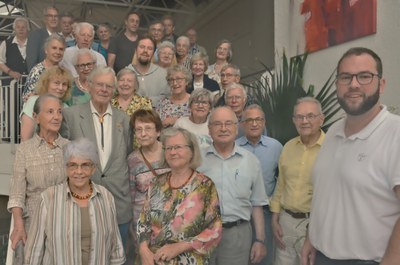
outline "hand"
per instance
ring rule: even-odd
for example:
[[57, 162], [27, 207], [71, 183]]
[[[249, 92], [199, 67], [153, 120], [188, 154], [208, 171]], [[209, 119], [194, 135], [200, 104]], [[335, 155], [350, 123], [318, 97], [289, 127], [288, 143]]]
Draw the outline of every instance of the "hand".
[[140, 245], [140, 249], [139, 252], [141, 260], [141, 264], [144, 265], [154, 265], [154, 255], [150, 249], [148, 248], [147, 243], [146, 244]]
[[23, 224], [17, 224], [19, 225], [14, 225], [14, 228], [11, 234], [11, 241], [12, 245], [11, 246], [13, 250], [15, 250], [18, 243], [18, 242], [22, 240], [23, 245], [25, 245], [27, 238], [26, 232]]
[[[273, 234], [277, 243], [278, 248], [282, 250], [285, 250], [286, 247], [284, 242], [283, 239], [283, 232], [278, 220], [278, 218], [272, 218], [272, 228]], [[280, 214], [274, 213], [272, 214], [274, 215], [278, 215]]]
[[22, 76], [21, 73], [14, 71], [11, 70], [8, 74], [9, 76], [17, 80], [20, 80]]
[[308, 237], [307, 237], [302, 248], [301, 253], [301, 264], [304, 265], [314, 265], [315, 258], [316, 254], [316, 250], [312, 245]]
[[163, 127], [169, 127], [174, 125], [177, 119], [178, 118], [174, 117], [171, 116], [166, 118], [162, 121]]
[[155, 256], [155, 260], [156, 262], [160, 262], [162, 264], [163, 261], [169, 261], [171, 260], [180, 254], [191, 249], [191, 244], [187, 242], [177, 242], [179, 243], [167, 244], [165, 245], [156, 251]]
[[254, 242], [251, 249], [250, 255], [250, 259], [251, 263], [258, 263], [266, 256], [267, 252], [265, 245], [266, 244], [264, 244], [260, 242]]

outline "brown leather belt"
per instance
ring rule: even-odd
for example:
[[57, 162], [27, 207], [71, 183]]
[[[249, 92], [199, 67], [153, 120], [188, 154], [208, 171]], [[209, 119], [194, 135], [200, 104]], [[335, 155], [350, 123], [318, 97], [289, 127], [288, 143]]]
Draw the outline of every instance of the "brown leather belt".
[[226, 222], [222, 224], [222, 227], [225, 228], [231, 228], [239, 225], [245, 223], [249, 222], [248, 221], [243, 219], [239, 219], [239, 220], [231, 222]]
[[303, 219], [308, 218], [310, 217], [310, 213], [294, 212], [291, 211], [287, 209], [285, 209], [283, 210], [294, 218], [297, 219]]

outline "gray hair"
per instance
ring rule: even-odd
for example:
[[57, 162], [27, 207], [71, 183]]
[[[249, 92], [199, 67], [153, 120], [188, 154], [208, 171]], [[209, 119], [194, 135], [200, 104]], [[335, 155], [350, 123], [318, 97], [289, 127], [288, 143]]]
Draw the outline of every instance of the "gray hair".
[[[192, 157], [190, 161], [189, 167], [193, 169], [194, 170], [200, 166], [202, 162], [202, 160], [199, 146], [197, 138], [194, 134], [190, 132], [185, 129], [181, 128], [170, 127], [162, 131], [160, 138], [160, 140], [164, 148], [165, 148], [165, 144], [166, 140], [180, 133], [186, 140], [187, 144], [191, 150], [192, 152]], [[161, 163], [164, 167], [168, 167], [169, 166], [166, 161], [165, 158], [165, 152], [163, 148], [163, 155], [162, 153]]]
[[322, 109], [321, 103], [316, 99], [314, 97], [306, 96], [307, 97], [298, 98], [294, 107], [293, 112], [294, 116], [296, 114], [296, 110], [298, 105], [304, 102], [307, 102], [314, 103], [318, 106], [318, 110], [320, 114], [323, 114]]
[[62, 43], [65, 49], [66, 44], [65, 41], [65, 39], [59, 35], [55, 33], [53, 34], [52, 34], [48, 37], [47, 38], [44, 43], [43, 48], [44, 46], [44, 50], [46, 50], [51, 42], [54, 40], [56, 40], [61, 43]]
[[133, 75], [135, 77], [136, 91], [139, 87], [139, 83], [136, 72], [129, 68], [122, 68], [117, 74], [116, 79], [117, 77], [117, 81], [119, 81], [122, 76], [129, 74]]
[[237, 66], [233, 64], [227, 64], [222, 67], [220, 73], [221, 71], [221, 73], [225, 71], [225, 70], [230, 68], [234, 70], [233, 72], [235, 73], [233, 74], [240, 77], [241, 75], [240, 68]]
[[177, 43], [182, 40], [183, 41], [186, 43], [188, 48], [190, 47], [190, 41], [188, 37], [186, 36], [181, 36], [177, 38], [176, 43]]
[[51, 9], [54, 10], [59, 14], [59, 11], [56, 7], [52, 6], [48, 6], [44, 8], [43, 11], [43, 16], [46, 16], [49, 9], [50, 11]]
[[192, 75], [187, 69], [187, 68], [182, 65], [176, 65], [169, 67], [167, 70], [167, 77], [165, 78], [169, 79], [171, 75], [175, 74], [176, 73], [183, 73], [185, 77], [187, 84], [190, 84], [192, 81]]
[[228, 96], [228, 92], [234, 89], [235, 89], [239, 88], [241, 91], [243, 95], [245, 100], [247, 100], [247, 93], [245, 89], [241, 84], [236, 83], [232, 83], [228, 85], [227, 86], [225, 90], [224, 97], [225, 100], [227, 100]]
[[242, 120], [245, 119], [246, 113], [246, 111], [251, 110], [259, 110], [262, 114], [262, 116], [265, 120], [265, 114], [263, 110], [260, 105], [256, 104], [252, 104], [248, 106], [244, 109], [242, 116]]
[[[39, 115], [41, 111], [43, 104], [43, 102], [47, 100], [48, 99], [52, 99], [56, 101], [60, 104], [61, 107], [63, 107], [62, 100], [57, 97], [51, 94], [47, 93], [38, 97], [35, 102], [33, 108], [33, 113], [37, 115]], [[37, 127], [37, 132], [40, 132], [40, 123]]]
[[84, 159], [87, 159], [91, 161], [98, 166], [99, 162], [99, 158], [97, 148], [93, 142], [86, 138], [79, 138], [68, 143], [64, 148], [63, 157], [64, 155], [64, 161], [66, 165], [72, 157]]
[[95, 54], [90, 49], [86, 48], [80, 48], [82, 49], [78, 49], [78, 50], [74, 55], [72, 61], [74, 66], [75, 65], [76, 65], [79, 57], [87, 54], [90, 55], [93, 61], [94, 62], [96, 63], [97, 62], [97, 58]]
[[117, 80], [115, 75], [115, 71], [110, 67], [102, 65], [95, 67], [92, 72], [88, 75], [87, 80], [92, 84], [95, 77], [102, 75], [105, 75], [110, 73], [113, 74], [114, 78], [114, 88], [118, 87], [117, 86]]
[[30, 29], [30, 28], [28, 20], [24, 17], [18, 17], [16, 18], [15, 19], [13, 23], [13, 28], [15, 31], [16, 25], [19, 22], [24, 22], [26, 24], [28, 32]]
[[200, 52], [196, 53], [191, 57], [190, 63], [190, 67], [192, 67], [195, 62], [198, 61], [203, 61], [203, 62], [205, 66], [204, 72], [205, 71], [206, 71], [208, 67], [208, 56]]
[[77, 23], [74, 30], [75, 34], [79, 34], [81, 29], [87, 27], [91, 30], [93, 38], [95, 34], [95, 33], [93, 25], [87, 22], [79, 22], [81, 23]]
[[165, 41], [161, 42], [159, 45], [158, 43], [157, 50], [158, 48], [158, 53], [165, 48], [169, 48], [172, 49], [172, 50], [175, 54], [175, 48], [174, 44], [169, 41]]
[[189, 100], [189, 106], [191, 106], [193, 102], [201, 98], [206, 98], [208, 101], [210, 105], [211, 108], [212, 106], [213, 100], [212, 95], [210, 91], [204, 88], [199, 88], [201, 89], [194, 89], [194, 90], [191, 94]]
[[233, 121], [237, 123], [238, 121], [238, 119], [234, 111], [228, 106], [221, 106], [214, 108], [211, 112], [209, 116], [209, 118], [208, 125], [210, 126], [213, 121], [213, 117], [215, 113], [216, 112], [222, 109], [225, 109], [232, 113]]

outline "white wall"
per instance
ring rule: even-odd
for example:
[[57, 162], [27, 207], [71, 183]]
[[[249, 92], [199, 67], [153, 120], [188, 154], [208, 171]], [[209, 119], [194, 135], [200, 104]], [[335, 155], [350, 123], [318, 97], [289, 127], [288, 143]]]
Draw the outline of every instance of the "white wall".
[[[400, 1], [396, 0], [377, 0], [377, 30], [376, 34], [365, 37], [328, 48], [310, 54], [306, 63], [305, 76], [305, 88], [310, 84], [314, 84], [317, 89], [321, 87], [335, 69], [338, 60], [345, 51], [352, 47], [361, 46], [369, 48], [375, 51], [381, 58], [383, 62], [383, 74], [386, 81], [386, 89], [382, 97], [382, 102], [389, 106], [400, 107], [400, 95], [399, 91], [400, 75], [400, 17], [398, 13], [400, 9]], [[284, 48], [289, 56], [293, 56], [301, 53], [304, 49], [304, 41], [297, 40], [303, 38], [303, 21], [301, 17], [298, 17], [299, 9], [302, 0], [275, 0], [275, 49], [280, 55]]]

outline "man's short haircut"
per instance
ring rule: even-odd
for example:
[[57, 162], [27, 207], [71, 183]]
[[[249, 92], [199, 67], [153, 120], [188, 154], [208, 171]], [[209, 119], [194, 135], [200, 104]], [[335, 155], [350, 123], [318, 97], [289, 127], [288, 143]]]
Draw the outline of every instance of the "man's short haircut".
[[72, 62], [74, 66], [76, 65], [79, 57], [84, 55], [86, 54], [90, 55], [93, 61], [94, 62], [96, 63], [97, 62], [97, 58], [93, 51], [87, 48], [80, 48], [82, 49], [78, 49], [78, 50], [74, 55], [72, 59]]
[[175, 22], [172, 16], [170, 15], [164, 15], [161, 20], [163, 22], [165, 20], [170, 20], [172, 23], [174, 27], [175, 23]]
[[98, 65], [100, 66], [95, 67], [89, 75], [88, 75], [87, 79], [92, 85], [95, 78], [95, 77], [108, 74], [113, 74], [114, 80], [114, 88], [118, 87], [117, 86], [117, 80], [115, 75], [115, 71], [110, 67], [102, 65]]
[[238, 119], [234, 111], [228, 106], [220, 106], [213, 108], [210, 113], [208, 122], [208, 126], [210, 126], [214, 121], [213, 119], [215, 112], [221, 109], [226, 109], [234, 115], [232, 115], [233, 119], [233, 120], [236, 124], [238, 121]]
[[153, 40], [149, 34], [144, 34], [137, 39], [137, 44], [136, 48], [140, 47], [139, 46], [139, 43], [143, 40], [147, 39], [151, 41], [153, 45], [153, 51], [154, 53], [157, 46], [155, 41]]
[[60, 18], [60, 19], [64, 17], [66, 17], [71, 18], [74, 23], [74, 17], [72, 13], [67, 11], [66, 11], [64, 12], [59, 16]]
[[227, 64], [222, 67], [220, 72], [222, 73], [223, 72], [227, 69], [230, 68], [234, 70], [233, 72], [234, 72], [233, 74], [240, 77], [241, 75], [240, 68], [237, 66], [233, 64]]
[[243, 95], [244, 95], [244, 99], [246, 102], [247, 98], [247, 93], [243, 85], [242, 85], [238, 83], [232, 83], [228, 85], [226, 86], [228, 87], [226, 87], [224, 95], [225, 100], [226, 102], [228, 97], [229, 91], [230, 91], [234, 89], [239, 89], [241, 90]]
[[139, 12], [135, 11], [130, 11], [130, 13], [129, 11], [125, 17], [125, 21], [127, 21], [131, 15], [137, 15], [139, 18], [140, 21], [141, 17], [141, 16]]
[[16, 25], [19, 22], [24, 22], [26, 24], [28, 32], [30, 30], [29, 21], [24, 17], [17, 17], [13, 22], [13, 28], [15, 31]]
[[357, 56], [364, 54], [368, 54], [369, 55], [375, 60], [376, 64], [376, 66], [379, 77], [382, 77], [383, 72], [383, 68], [381, 59], [375, 52], [370, 49], [363, 47], [354, 47], [352, 48], [351, 48], [344, 53], [338, 62], [337, 67], [337, 74], [339, 74], [339, 69], [340, 65], [345, 58], [349, 57], [354, 55]]
[[58, 15], [59, 14], [59, 10], [54, 6], [48, 6], [44, 8], [43, 11], [43, 16], [46, 16], [49, 9], [50, 11], [51, 9], [57, 11]]
[[77, 23], [75, 29], [74, 28], [75, 34], [79, 34], [81, 29], [87, 27], [91, 30], [93, 38], [95, 33], [94, 28], [95, 27], [91, 24], [87, 22], [79, 22], [81, 23]]
[[208, 66], [208, 56], [200, 52], [196, 53], [191, 57], [190, 63], [190, 67], [192, 67], [195, 62], [199, 61], [203, 61], [205, 67], [204, 69], [204, 73], [207, 70]]
[[293, 112], [294, 116], [296, 113], [296, 109], [299, 104], [306, 102], [314, 103], [318, 106], [318, 110], [320, 114], [323, 114], [322, 109], [321, 103], [316, 99], [314, 97], [306, 96], [307, 97], [298, 98], [294, 107]]
[[148, 27], [149, 27], [149, 31], [150, 29], [153, 25], [159, 24], [162, 25], [163, 29], [164, 27], [164, 26], [162, 22], [163, 21], [156, 20], [154, 21], [153, 21], [150, 23]]
[[246, 111], [251, 110], [259, 110], [262, 114], [262, 116], [265, 120], [265, 114], [263, 110], [260, 105], [256, 104], [252, 104], [248, 106], [244, 109], [244, 110], [242, 114], [242, 120], [244, 120], [246, 115]]

